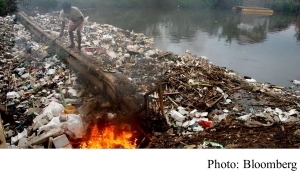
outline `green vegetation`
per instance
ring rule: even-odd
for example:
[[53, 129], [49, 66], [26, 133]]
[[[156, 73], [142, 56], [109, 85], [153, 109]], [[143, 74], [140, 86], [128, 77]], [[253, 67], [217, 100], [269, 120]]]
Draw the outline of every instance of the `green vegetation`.
[[[148, 8], [146, 7], [153, 8], [201, 8], [231, 8], [233, 4], [235, 4], [235, 0], [83, 0], [85, 1], [79, 0], [72, 0], [71, 2], [75, 5], [79, 6], [90, 7], [92, 6], [90, 5], [95, 5], [98, 7], [105, 6], [114, 7], [135, 8], [141, 7], [144, 8]], [[61, 4], [64, 0], [58, 0]]]
[[12, 13], [16, 11], [17, 10], [16, 1], [17, 0], [0, 0], [0, 16], [4, 16], [10, 13]]
[[[237, 0], [69, 0], [73, 5], [80, 7], [81, 9], [92, 8], [103, 8], [107, 7], [128, 8], [165, 8], [172, 9], [176, 8], [201, 9], [231, 9], [237, 2]], [[60, 5], [66, 0], [0, 0], [0, 15], [2, 16], [8, 13], [14, 12], [17, 8], [15, 4], [18, 2], [21, 6], [25, 6], [29, 8], [39, 7], [40, 10], [49, 10], [60, 9]], [[300, 12], [300, 3], [296, 3], [299, 1], [288, 0], [290, 1], [280, 0], [270, 0], [269, 3], [271, 8], [276, 12], [281, 12], [299, 14]]]
[[7, 4], [6, 0], [0, 0], [0, 14], [1, 16], [7, 13], [4, 12], [6, 12]]
[[291, 1], [289, 2], [284, 1], [286, 2], [274, 2], [272, 5], [272, 9], [276, 12], [283, 12], [290, 13], [299, 14], [300, 12], [300, 3], [295, 3]]
[[[75, 5], [83, 8], [98, 7], [108, 7], [131, 8], [167, 8], [171, 9], [176, 8], [201, 9], [207, 8], [214, 9], [231, 9], [235, 5], [236, 5], [238, 0], [83, 0], [72, 0], [71, 2]], [[270, 1], [266, 1], [273, 10], [277, 12], [282, 12], [299, 13], [300, 9], [300, 3], [297, 3], [297, 0], [295, 1], [291, 0], [287, 1], [283, 0], [272, 0], [274, 1], [268, 0]], [[64, 0], [58, 0], [60, 5]]]

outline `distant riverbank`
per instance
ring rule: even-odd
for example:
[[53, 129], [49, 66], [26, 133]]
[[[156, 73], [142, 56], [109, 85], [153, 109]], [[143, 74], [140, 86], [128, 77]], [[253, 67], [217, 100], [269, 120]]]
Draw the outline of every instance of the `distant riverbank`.
[[[97, 9], [106, 8], [112, 8], [135, 9], [147, 8], [164, 9], [219, 9], [228, 10], [237, 5], [236, 0], [173, 0], [117, 0], [80, 0], [73, 0], [69, 1], [75, 6], [77, 6], [81, 9], [86, 9], [93, 8]], [[22, 6], [33, 9], [37, 7], [41, 10], [46, 10], [50, 11], [57, 10], [61, 9], [61, 4], [66, 0], [4, 0], [0, 0], [0, 11], [2, 15], [6, 13], [4, 12], [7, 11], [14, 11], [14, 7], [10, 5], [17, 2]], [[278, 13], [287, 13], [300, 14], [300, 4], [292, 1], [277, 1], [268, 3], [268, 7]], [[10, 12], [6, 12], [7, 13], [12, 13]]]

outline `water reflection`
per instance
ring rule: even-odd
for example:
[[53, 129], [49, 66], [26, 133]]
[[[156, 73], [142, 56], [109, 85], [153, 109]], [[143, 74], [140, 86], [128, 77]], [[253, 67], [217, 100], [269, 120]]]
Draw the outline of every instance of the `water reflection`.
[[238, 41], [240, 44], [251, 43], [257, 43], [261, 42], [265, 40], [267, 36], [267, 32], [269, 23], [269, 15], [246, 14], [245, 14], [241, 14], [240, 17], [240, 22], [237, 26], [237, 27], [240, 31], [240, 35], [239, 36]]
[[85, 15], [90, 17], [90, 21], [95, 21], [102, 24], [108, 23], [126, 30], [145, 33], [148, 37], [160, 37], [164, 36], [162, 29], [167, 30], [167, 37], [171, 39], [175, 43], [181, 42], [179, 40], [193, 41], [198, 30], [208, 34], [208, 36], [213, 36], [225, 39], [229, 44], [234, 40], [238, 40], [241, 44], [252, 43], [260, 43], [267, 39], [267, 32], [278, 32], [286, 29], [294, 22], [296, 17], [291, 16], [273, 15], [245, 14], [231, 11], [205, 10], [198, 11], [184, 10], [171, 11], [149, 10], [116, 9], [112, 10], [103, 9], [99, 11], [85, 12]]
[[297, 41], [300, 41], [300, 27], [299, 29], [300, 23], [300, 16], [299, 18], [300, 14], [297, 18], [297, 21], [295, 27], [295, 32], [296, 30], [295, 36], [297, 39]]
[[291, 84], [289, 80], [296, 79], [300, 79], [300, 76], [296, 67], [300, 67], [299, 57], [300, 53], [299, 17], [293, 16], [274, 14], [270, 16], [264, 15], [243, 14], [231, 11], [205, 10], [193, 11], [180, 9], [175, 11], [147, 10], [124, 10], [120, 9], [110, 10], [103, 10], [89, 12], [85, 12], [85, 15], [90, 17], [90, 21], [95, 21], [102, 24], [107, 23], [121, 28], [127, 30], [142, 33], [149, 37], [154, 38], [154, 47], [164, 51], [170, 51], [176, 54], [184, 55], [186, 50], [190, 50], [194, 55], [201, 56], [207, 56], [214, 64], [225, 67], [236, 71], [240, 74], [250, 76], [261, 82], [268, 82], [279, 85], [290, 86]]

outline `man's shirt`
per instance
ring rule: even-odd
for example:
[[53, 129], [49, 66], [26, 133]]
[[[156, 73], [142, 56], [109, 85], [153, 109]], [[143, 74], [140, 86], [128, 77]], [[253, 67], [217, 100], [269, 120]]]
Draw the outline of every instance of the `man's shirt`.
[[65, 17], [66, 18], [74, 22], [78, 21], [81, 16], [84, 17], [81, 11], [76, 7], [73, 7], [72, 5], [71, 9], [70, 14], [64, 13], [64, 12], [62, 9], [59, 16], [59, 18], [61, 21], [65, 21]]

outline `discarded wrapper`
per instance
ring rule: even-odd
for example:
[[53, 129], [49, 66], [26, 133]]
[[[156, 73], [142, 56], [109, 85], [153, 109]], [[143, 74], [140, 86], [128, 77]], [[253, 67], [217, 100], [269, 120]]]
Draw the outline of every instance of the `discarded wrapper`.
[[220, 144], [215, 142], [204, 141], [203, 144], [204, 146], [209, 145], [213, 146], [214, 147], [219, 147], [223, 148], [223, 145]]

